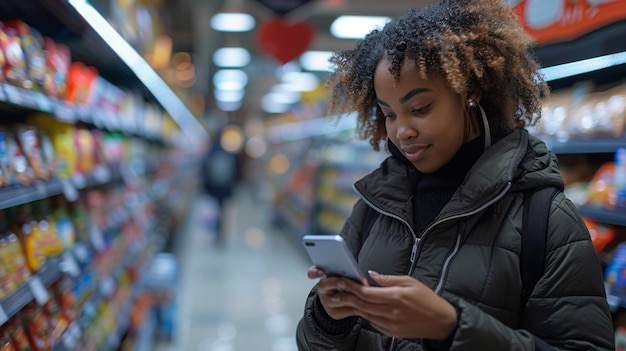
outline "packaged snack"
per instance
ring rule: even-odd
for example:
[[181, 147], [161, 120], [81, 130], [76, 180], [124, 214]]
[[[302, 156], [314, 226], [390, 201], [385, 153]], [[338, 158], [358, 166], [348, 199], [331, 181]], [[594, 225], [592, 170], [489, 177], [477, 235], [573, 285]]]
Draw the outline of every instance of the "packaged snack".
[[615, 174], [615, 162], [607, 162], [600, 167], [594, 176], [588, 188], [587, 205], [610, 209], [614, 209], [616, 205]]
[[52, 347], [51, 330], [49, 322], [46, 317], [41, 306], [38, 305], [33, 301], [22, 310], [26, 333], [30, 341], [32, 347], [34, 351], [52, 351]]
[[28, 159], [17, 141], [15, 134], [8, 132], [6, 135], [6, 141], [8, 158], [11, 162], [10, 169], [12, 171], [15, 180], [12, 184], [30, 185], [34, 179], [34, 175], [28, 161]]
[[48, 177], [48, 170], [43, 158], [39, 136], [37, 129], [34, 127], [26, 125], [18, 125], [16, 129], [17, 140], [24, 154], [28, 161], [28, 163], [34, 174], [37, 178], [46, 180]]
[[8, 41], [8, 37], [4, 31], [4, 27], [0, 22], [0, 82], [5, 82], [6, 80], [4, 72], [7, 61], [6, 57], [2, 43]]
[[621, 210], [626, 210], [626, 148], [617, 148], [615, 155], [615, 181], [616, 203], [616, 207]]
[[40, 33], [36, 30], [20, 20], [13, 20], [5, 23], [7, 28], [11, 28], [15, 30], [20, 39], [23, 52], [27, 79], [31, 82], [31, 86], [29, 88], [37, 91], [41, 91], [44, 83], [45, 71], [45, 62], [46, 64], [45, 54], [43, 48], [43, 39]]
[[0, 290], [5, 296], [9, 294], [14, 291], [17, 286], [14, 277], [14, 272], [15, 268], [12, 263], [12, 259], [10, 250], [7, 242], [6, 237], [0, 237], [0, 264], [2, 267], [0, 270]]
[[13, 318], [6, 323], [8, 333], [15, 347], [16, 351], [33, 351], [23, 326], [21, 324], [16, 318]]
[[40, 129], [38, 132], [39, 139], [42, 158], [45, 169], [45, 171], [50, 178], [56, 174], [56, 156], [54, 148], [51, 139], [46, 131]]
[[[62, 179], [69, 179], [76, 171], [76, 163], [77, 158], [76, 149], [74, 142], [74, 134], [75, 126], [52, 119], [47, 116], [40, 114], [29, 116], [28, 123], [42, 130], [50, 139], [54, 155], [54, 161], [52, 166], [56, 172], [53, 174]], [[49, 146], [45, 146], [46, 141], [42, 141], [44, 155], [48, 154], [52, 156], [52, 152], [46, 151]]]
[[12, 172], [11, 163], [9, 159], [7, 139], [7, 133], [4, 129], [0, 129], [0, 187], [6, 186], [11, 183], [12, 176]]
[[32, 214], [29, 205], [25, 204], [11, 208], [11, 230], [16, 233], [21, 243], [27, 265], [31, 272], [37, 272], [43, 264], [45, 260], [45, 256], [42, 250], [38, 235], [39, 235], [38, 231], [33, 228]]
[[605, 279], [609, 289], [609, 292], [615, 295], [623, 295], [626, 291], [626, 243], [621, 243], [616, 248], [612, 258], [605, 271]]
[[62, 335], [68, 326], [69, 322], [63, 315], [61, 309], [55, 295], [51, 295], [53, 296], [44, 304], [43, 309], [49, 321], [50, 327], [51, 337], [51, 341], [54, 346], [59, 343]]
[[72, 287], [67, 284], [68, 280], [59, 280], [51, 285], [52, 294], [57, 300], [62, 314], [64, 318], [68, 321], [75, 321], [78, 315], [77, 311], [76, 300]]
[[37, 231], [38, 240], [42, 253], [46, 257], [60, 255], [65, 249], [65, 247], [59, 236], [56, 223], [49, 207], [48, 199], [43, 199], [31, 204], [33, 209], [33, 223], [32, 221], [33, 231]]
[[64, 196], [56, 196], [52, 199], [53, 203], [53, 216], [56, 223], [58, 233], [59, 237], [66, 249], [70, 249], [74, 244], [76, 240], [76, 231], [73, 223], [71, 220], [68, 210], [68, 206], [66, 200]]
[[78, 127], [75, 132], [75, 145], [77, 153], [77, 169], [81, 174], [86, 175], [90, 175], [93, 171], [95, 165], [94, 160], [95, 155], [94, 148], [95, 147], [92, 133], [87, 129], [82, 127]]
[[86, 105], [89, 100], [92, 93], [92, 88], [96, 79], [98, 76], [98, 71], [93, 67], [89, 67], [80, 62], [76, 61], [70, 64], [67, 79], [67, 92], [65, 98], [67, 102], [82, 105]]
[[0, 45], [2, 48], [6, 61], [4, 67], [4, 75], [7, 82], [13, 85], [24, 88], [29, 89], [32, 87], [32, 83], [28, 78], [26, 68], [26, 63], [19, 35], [15, 29], [4, 27], [4, 31], [0, 32]]
[[16, 351], [12, 341], [7, 333], [3, 330], [0, 334], [0, 351]]
[[593, 220], [587, 218], [583, 218], [583, 220], [588, 229], [589, 230], [593, 245], [595, 249], [598, 254], [602, 252], [605, 247], [615, 238], [616, 232], [614, 228], [603, 224]]
[[20, 241], [17, 235], [12, 232], [8, 232], [7, 239], [9, 247], [11, 251], [11, 255], [13, 259], [13, 263], [15, 267], [15, 274], [14, 278], [18, 285], [24, 284], [31, 275], [24, 256], [24, 252]]
[[44, 90], [49, 96], [60, 99], [64, 99], [67, 91], [67, 79], [70, 63], [71, 65], [71, 56], [69, 48], [65, 45], [54, 42], [51, 38], [45, 37], [44, 40], [44, 49], [46, 52], [46, 72], [43, 86]]

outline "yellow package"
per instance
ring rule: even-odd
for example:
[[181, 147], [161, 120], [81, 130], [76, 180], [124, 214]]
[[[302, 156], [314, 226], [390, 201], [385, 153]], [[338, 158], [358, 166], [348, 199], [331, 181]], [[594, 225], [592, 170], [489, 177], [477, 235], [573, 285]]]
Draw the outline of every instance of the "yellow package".
[[45, 115], [35, 115], [30, 117], [28, 122], [33, 125], [44, 130], [47, 134], [54, 150], [56, 175], [63, 179], [68, 179], [74, 175], [77, 170], [77, 154], [74, 142], [75, 126], [55, 120], [49, 116]]

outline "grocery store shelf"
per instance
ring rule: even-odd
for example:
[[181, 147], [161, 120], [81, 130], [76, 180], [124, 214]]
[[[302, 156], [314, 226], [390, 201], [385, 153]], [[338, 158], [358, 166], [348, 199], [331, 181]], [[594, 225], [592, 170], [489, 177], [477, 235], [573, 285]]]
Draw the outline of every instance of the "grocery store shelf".
[[560, 141], [546, 137], [540, 137], [553, 152], [557, 154], [573, 154], [596, 153], [614, 153], [618, 148], [622, 148], [626, 146], [626, 135], [619, 138], [603, 137], [576, 140]]
[[106, 167], [99, 167], [95, 173], [85, 176], [77, 175], [66, 181], [55, 178], [47, 180], [38, 180], [30, 185], [16, 185], [0, 188], [0, 210], [9, 208], [51, 197], [56, 195], [65, 194], [68, 199], [77, 192], [77, 190], [110, 183], [119, 182], [123, 180], [120, 170]]
[[18, 87], [4, 83], [0, 83], [0, 104], [4, 105], [3, 110], [22, 111], [26, 113], [32, 113], [41, 112], [50, 114], [50, 118], [67, 123], [72, 123], [82, 122], [95, 125], [106, 129], [123, 132], [130, 135], [135, 135], [143, 138], [158, 141], [155, 137], [139, 130], [131, 129], [133, 126], [123, 123], [116, 123], [116, 127], [111, 125], [111, 118], [101, 109], [90, 110], [83, 106], [71, 105], [64, 101], [50, 97], [42, 93]]
[[135, 49], [114, 30], [103, 16], [87, 0], [39, 0], [33, 5], [33, 1], [5, 0], [0, 2], [0, 21], [18, 18], [37, 29], [41, 34], [69, 47], [74, 61], [79, 61], [96, 68], [103, 77], [116, 86], [141, 93], [145, 99], [158, 102], [172, 117], [186, 135], [192, 140], [206, 138], [208, 133], [184, 104], [164, 81], [148, 64]]
[[585, 206], [579, 207], [579, 211], [582, 216], [605, 224], [621, 226], [626, 226], [626, 210], [613, 210], [599, 207]]
[[44, 302], [49, 298], [45, 289], [62, 277], [61, 264], [63, 260], [59, 257], [52, 257], [47, 260], [38, 273], [30, 277], [27, 282], [21, 285], [6, 297], [0, 301], [0, 325], [4, 323], [9, 319], [14, 316], [23, 308], [31, 302], [35, 300], [39, 302]]
[[33, 185], [23, 186], [19, 185], [2, 188], [0, 188], [0, 209], [5, 209], [31, 202], [44, 199], [53, 196], [58, 195], [63, 193], [63, 183], [57, 179], [53, 179], [45, 181], [36, 181]]

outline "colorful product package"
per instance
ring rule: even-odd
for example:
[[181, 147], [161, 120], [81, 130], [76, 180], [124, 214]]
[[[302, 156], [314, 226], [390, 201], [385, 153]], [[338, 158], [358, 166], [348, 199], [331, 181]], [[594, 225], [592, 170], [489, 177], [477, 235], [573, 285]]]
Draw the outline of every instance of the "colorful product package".
[[47, 319], [42, 307], [33, 302], [27, 306], [22, 310], [26, 333], [30, 341], [32, 347], [34, 351], [52, 351], [53, 347], [52, 341], [51, 328], [48, 319]]
[[18, 125], [16, 128], [16, 133], [19, 144], [25, 156], [28, 160], [28, 163], [36, 177], [40, 179], [47, 179], [49, 176], [47, 164], [44, 162], [44, 158], [42, 154], [42, 148], [37, 129], [35, 127], [27, 125]]
[[3, 27], [3, 29], [0, 33], [0, 47], [1, 47], [5, 57], [5, 63], [3, 69], [4, 76], [7, 82], [18, 87], [30, 89], [32, 86], [32, 82], [28, 79], [26, 67], [26, 63], [19, 35], [14, 28]]
[[92, 89], [98, 76], [98, 72], [96, 68], [88, 66], [80, 62], [76, 61], [70, 64], [67, 80], [67, 93], [65, 98], [68, 103], [80, 105], [88, 105], [88, 103], [91, 99], [92, 93]]
[[44, 48], [47, 54], [46, 57], [46, 69], [43, 87], [45, 92], [50, 96], [60, 99], [64, 99], [67, 91], [67, 79], [70, 63], [71, 65], [71, 54], [69, 48], [65, 45], [54, 42], [51, 38], [45, 37], [44, 40]]
[[13, 318], [5, 324], [7, 328], [8, 333], [12, 340], [15, 347], [16, 351], [34, 351], [30, 344], [30, 342], [24, 328], [17, 318]]
[[8, 132], [6, 136], [7, 150], [8, 158], [11, 163], [11, 172], [13, 173], [15, 182], [11, 182], [11, 185], [15, 184], [28, 185], [32, 184], [35, 177], [32, 169], [29, 164], [28, 158], [24, 152], [14, 133]]
[[95, 166], [95, 147], [93, 135], [88, 129], [80, 127], [75, 130], [74, 140], [77, 157], [77, 168], [78, 172], [84, 175], [91, 175]]
[[[75, 126], [71, 124], [64, 123], [53, 119], [48, 116], [41, 114], [29, 116], [28, 123], [42, 130], [48, 135], [54, 151], [54, 163], [53, 167], [55, 171], [55, 175], [62, 179], [69, 179], [74, 175], [77, 169], [77, 154], [74, 142]], [[44, 154], [46, 147], [48, 147], [44, 145]]]
[[619, 296], [626, 296], [626, 243], [621, 243], [616, 247], [614, 254], [605, 271], [605, 280], [608, 286], [608, 290], [611, 294]]
[[45, 75], [45, 64], [46, 62], [45, 53], [43, 49], [43, 38], [39, 32], [22, 21], [20, 20], [13, 20], [5, 23], [7, 28], [14, 29], [20, 40], [24, 57], [26, 76], [31, 83], [29, 88], [37, 91], [41, 91], [43, 87]]

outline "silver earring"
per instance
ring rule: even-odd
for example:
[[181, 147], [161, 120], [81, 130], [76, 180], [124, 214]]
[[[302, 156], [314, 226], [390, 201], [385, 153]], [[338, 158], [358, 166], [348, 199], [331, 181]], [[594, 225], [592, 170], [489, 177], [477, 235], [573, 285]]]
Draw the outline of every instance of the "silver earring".
[[468, 99], [467, 103], [470, 108], [475, 108], [477, 105], [476, 101], [472, 99]]

